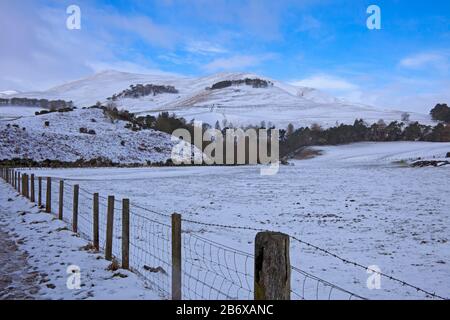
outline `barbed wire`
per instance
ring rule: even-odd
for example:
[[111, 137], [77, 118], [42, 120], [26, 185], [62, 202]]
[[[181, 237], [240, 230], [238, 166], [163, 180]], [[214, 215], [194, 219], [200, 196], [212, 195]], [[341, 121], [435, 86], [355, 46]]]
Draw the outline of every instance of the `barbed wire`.
[[[315, 299], [317, 300], [321, 299], [320, 297], [319, 290], [320, 284], [325, 288], [329, 288], [327, 296], [327, 300], [331, 300], [333, 291], [338, 291], [348, 296], [350, 301], [353, 297], [362, 300], [366, 300], [368, 299], [349, 291], [318, 277], [311, 274], [294, 266], [291, 266], [291, 270], [296, 274], [303, 276], [301, 295], [293, 290], [290, 292], [299, 297], [303, 300], [306, 299], [306, 279], [310, 279], [316, 282], [315, 289]], [[295, 276], [292, 277], [295, 278]]]
[[352, 265], [358, 267], [367, 271], [370, 271], [381, 276], [393, 281], [401, 284], [401, 285], [409, 287], [417, 291], [436, 298], [444, 300], [448, 300], [448, 298], [443, 297], [435, 293], [432, 293], [426, 290], [392, 276], [386, 274], [377, 270], [375, 270], [369, 267], [359, 263], [342, 257], [326, 249], [324, 249], [308, 242], [291, 235], [290, 237], [294, 240], [298, 242], [328, 255], [341, 261], [346, 264]]
[[[434, 298], [445, 300], [449, 299], [429, 291], [392, 276], [373, 269], [360, 263], [350, 260], [328, 250], [301, 239], [295, 236], [289, 235], [293, 240], [339, 260], [344, 263], [350, 265], [375, 273], [390, 280], [413, 289]], [[212, 227], [222, 228], [226, 229], [245, 230], [260, 232], [270, 231], [271, 230], [246, 226], [236, 226], [214, 223], [207, 223], [205, 222], [182, 218], [183, 222]], [[346, 292], [352, 296], [349, 297], [357, 297], [364, 300], [364, 298], [339, 287], [297, 268], [293, 267], [293, 270], [309, 278], [319, 281], [323, 284], [332, 288], [331, 290], [336, 289]], [[155, 214], [162, 217], [169, 218], [172, 216], [171, 215], [147, 208], [133, 203], [133, 207]], [[134, 215], [139, 218], [144, 219], [152, 223], [157, 223], [169, 227], [169, 225], [150, 219], [147, 217], [134, 213]], [[204, 241], [210, 245], [215, 244], [210, 240], [204, 239], [195, 235], [190, 235], [189, 239], [195, 236], [197, 240]], [[224, 246], [221, 244], [216, 244], [224, 248], [222, 250], [230, 250], [232, 253], [234, 249]], [[85, 193], [91, 195], [92, 193], [88, 190], [80, 187], [80, 190]], [[64, 179], [52, 177], [51, 183], [59, 181]], [[196, 279], [196, 281], [200, 282], [204, 285], [206, 285], [204, 280]], [[46, 185], [46, 177], [42, 177], [42, 183]], [[99, 195], [100, 199], [106, 200], [109, 198]], [[47, 200], [43, 197], [43, 204]], [[120, 202], [117, 198], [115, 202]], [[239, 251], [234, 251], [235, 255]], [[99, 204], [106, 207], [103, 203]], [[52, 188], [52, 193], [55, 188]]]

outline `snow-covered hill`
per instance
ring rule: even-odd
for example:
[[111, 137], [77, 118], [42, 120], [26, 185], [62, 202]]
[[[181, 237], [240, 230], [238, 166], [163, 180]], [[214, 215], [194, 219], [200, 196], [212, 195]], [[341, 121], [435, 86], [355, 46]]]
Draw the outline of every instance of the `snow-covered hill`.
[[[144, 114], [154, 114], [163, 111], [173, 112], [189, 120], [194, 119], [212, 124], [218, 121], [222, 123], [224, 120], [235, 125], [259, 124], [261, 121], [270, 122], [280, 127], [286, 127], [288, 123], [292, 123], [296, 126], [308, 126], [316, 122], [324, 127], [333, 126], [337, 123], [353, 123], [356, 118], [361, 118], [370, 123], [383, 119], [387, 121], [400, 121], [403, 111], [380, 110], [370, 106], [345, 102], [312, 88], [294, 86], [253, 74], [243, 73], [221, 73], [210, 76], [198, 78], [191, 78], [172, 75], [145, 75], [126, 73], [114, 71], [105, 71], [90, 77], [62, 85], [43, 92], [22, 93], [20, 97], [72, 100], [79, 107], [91, 106], [98, 101], [105, 102], [107, 98], [119, 93], [133, 85], [140, 84], [167, 85], [173, 86], [178, 90], [177, 94], [163, 94], [147, 96], [135, 99], [127, 98], [116, 101], [118, 107], [134, 112]], [[232, 86], [216, 90], [207, 90], [216, 83], [228, 80], [241, 80], [246, 78], [267, 80], [274, 84], [264, 88], [257, 88], [247, 85]], [[428, 115], [411, 113], [411, 120], [427, 124], [431, 121]]]
[[7, 97], [7, 96], [19, 94], [19, 92], [14, 90], [7, 90], [5, 91], [1, 91], [0, 94], [0, 98]]
[[[165, 162], [170, 158], [173, 145], [170, 135], [158, 131], [146, 130], [134, 132], [124, 127], [127, 122], [121, 121], [113, 122], [103, 114], [101, 109], [90, 109], [82, 110], [78, 109], [71, 112], [57, 113], [22, 118], [18, 120], [0, 123], [0, 160], [19, 158], [24, 159], [32, 159], [36, 161], [42, 161], [46, 159], [73, 162], [81, 159], [88, 160], [100, 158], [108, 159], [116, 163], [128, 164]], [[80, 127], [95, 131], [95, 134], [80, 133]]]

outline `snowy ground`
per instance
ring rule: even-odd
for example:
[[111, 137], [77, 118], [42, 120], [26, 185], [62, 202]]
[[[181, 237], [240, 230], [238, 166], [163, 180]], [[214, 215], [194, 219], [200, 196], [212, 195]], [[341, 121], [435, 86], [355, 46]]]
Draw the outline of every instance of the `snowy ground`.
[[[364, 265], [377, 265], [383, 272], [445, 297], [450, 297], [450, 251], [449, 242], [450, 167], [434, 168], [411, 168], [398, 161], [418, 158], [442, 158], [450, 149], [450, 143], [424, 143], [398, 142], [392, 143], [363, 143], [345, 146], [322, 148], [325, 154], [314, 159], [296, 162], [291, 166], [283, 166], [276, 176], [260, 176], [258, 167], [219, 167], [175, 168], [34, 170], [39, 175], [61, 177], [92, 192], [99, 192], [104, 196], [112, 194], [118, 198], [129, 197], [132, 203], [166, 214], [180, 212], [184, 218], [210, 223], [253, 227], [285, 232]], [[291, 264], [314, 275], [367, 298], [394, 299], [421, 299], [430, 297], [382, 277], [381, 290], [369, 290], [366, 285], [367, 271], [343, 263], [337, 259], [292, 241], [291, 246]], [[195, 234], [220, 243], [252, 254], [255, 232], [197, 225], [185, 222], [183, 227], [187, 234]], [[307, 284], [305, 298], [316, 299], [314, 284]], [[170, 224], [170, 219], [147, 213], [149, 218]], [[293, 288], [301, 291], [302, 279], [293, 279]]]
[[[139, 163], [144, 164], [148, 161], [153, 163], [160, 162], [166, 162], [171, 156], [171, 151], [176, 142], [171, 142], [171, 136], [165, 133], [152, 130], [144, 130], [136, 132], [124, 127], [128, 123], [124, 121], [113, 121], [104, 115], [102, 110], [96, 109], [83, 110], [79, 109], [71, 112], [55, 113], [37, 116], [20, 118], [14, 121], [0, 122], [0, 159], [32, 159], [36, 161], [55, 160], [73, 162], [81, 159], [88, 160], [102, 157], [117, 163]], [[80, 133], [80, 127], [95, 131], [95, 135]], [[15, 108], [16, 114], [20, 114], [20, 108]], [[50, 126], [44, 126], [48, 120]]]
[[36, 111], [40, 111], [43, 109], [39, 108], [26, 106], [0, 106], [0, 121], [9, 121], [23, 117], [27, 117], [34, 116]]
[[[54, 215], [45, 214], [23, 197], [17, 195], [16, 191], [2, 180], [0, 184], [0, 243], [2, 247], [0, 254], [2, 261], [0, 269], [0, 299], [138, 299], [159, 299], [158, 295], [144, 286], [143, 281], [134, 274], [124, 270], [110, 271], [106, 270], [111, 263], [103, 259], [102, 254], [86, 251], [82, 248], [88, 243], [66, 229], [67, 225], [55, 219]], [[67, 268], [73, 265], [79, 266], [81, 271], [81, 290], [69, 290], [66, 285], [68, 277]]]

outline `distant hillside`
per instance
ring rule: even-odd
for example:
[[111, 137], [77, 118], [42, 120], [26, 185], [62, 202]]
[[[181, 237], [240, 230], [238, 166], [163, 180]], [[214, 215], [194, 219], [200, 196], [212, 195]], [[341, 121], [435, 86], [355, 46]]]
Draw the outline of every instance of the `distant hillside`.
[[[388, 122], [401, 120], [403, 112], [394, 110], [382, 110], [366, 105], [346, 102], [312, 88], [294, 86], [253, 74], [243, 73], [221, 73], [206, 77], [190, 78], [171, 75], [144, 75], [110, 71], [106, 71], [87, 78], [68, 83], [43, 92], [23, 93], [17, 96], [40, 99], [72, 101], [77, 107], [87, 107], [93, 105], [98, 101], [105, 103], [113, 97], [118, 108], [135, 113], [155, 115], [163, 110], [189, 120], [194, 119], [214, 125], [217, 121], [231, 123], [236, 126], [247, 125], [258, 125], [263, 121], [285, 129], [290, 122], [296, 127], [309, 126], [316, 123], [324, 127], [334, 126], [338, 123], [351, 124], [357, 119], [363, 119], [370, 124], [382, 119]], [[429, 115], [410, 113], [410, 120], [427, 124], [432, 122]]]
[[87, 109], [60, 113], [59, 112], [23, 118], [15, 121], [0, 122], [0, 160], [19, 158], [24, 159], [31, 159], [35, 161], [54, 160], [73, 162], [83, 159], [88, 160], [100, 158], [122, 164], [139, 164], [165, 162], [170, 159], [173, 143], [169, 134], [151, 130], [146, 130], [135, 132], [126, 128], [127, 122], [121, 121], [112, 121], [104, 115], [102, 110], [96, 109]]

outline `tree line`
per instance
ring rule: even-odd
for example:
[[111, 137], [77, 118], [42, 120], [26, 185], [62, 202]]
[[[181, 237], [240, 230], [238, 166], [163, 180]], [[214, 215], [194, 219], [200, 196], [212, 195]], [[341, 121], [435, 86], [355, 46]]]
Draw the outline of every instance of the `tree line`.
[[13, 106], [26, 106], [42, 108], [43, 109], [56, 110], [68, 108], [73, 108], [74, 106], [72, 101], [56, 100], [41, 99], [29, 98], [12, 98], [8, 99], [4, 98], [0, 98], [0, 105]]

